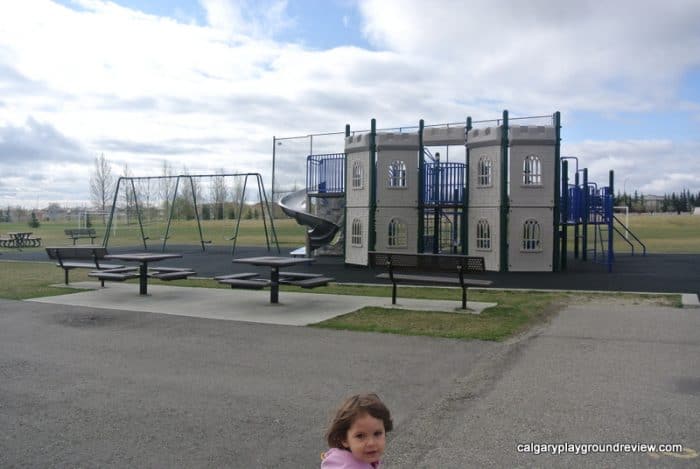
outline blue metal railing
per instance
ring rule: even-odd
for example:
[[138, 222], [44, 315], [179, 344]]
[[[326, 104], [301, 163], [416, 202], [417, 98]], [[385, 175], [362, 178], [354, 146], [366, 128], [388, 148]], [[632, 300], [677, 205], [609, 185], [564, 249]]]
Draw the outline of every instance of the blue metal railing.
[[461, 204], [464, 201], [466, 164], [460, 163], [444, 163], [436, 162], [434, 163], [425, 163], [425, 169], [424, 184], [425, 204], [434, 205]]
[[341, 194], [345, 192], [345, 153], [336, 153], [334, 154], [327, 154], [311, 155], [307, 156], [307, 164], [306, 187], [307, 192], [311, 194]]

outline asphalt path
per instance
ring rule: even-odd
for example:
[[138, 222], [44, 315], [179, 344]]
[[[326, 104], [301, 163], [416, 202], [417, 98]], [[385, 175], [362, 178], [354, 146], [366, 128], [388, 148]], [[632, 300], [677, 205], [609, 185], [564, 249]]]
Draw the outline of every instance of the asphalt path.
[[[646, 305], [622, 305], [601, 302], [568, 307], [546, 326], [501, 351], [501, 355], [463, 380], [423, 421], [415, 419], [401, 431], [392, 445], [392, 467], [459, 468], [508, 467], [573, 467], [582, 468], [699, 467], [700, 444], [700, 310], [671, 308]], [[635, 444], [680, 444], [684, 449], [674, 451], [632, 452]], [[596, 452], [606, 445], [615, 445], [610, 452]], [[549, 449], [543, 444], [570, 449]]]
[[[505, 343], [449, 340], [315, 329], [0, 300], [0, 467], [231, 467], [318, 468], [325, 426], [334, 406], [345, 395], [367, 390], [378, 392], [391, 407], [396, 425], [388, 443], [387, 468], [552, 467], [697, 467], [700, 444], [700, 337], [700, 310], [652, 306], [592, 303], [569, 306], [548, 324]], [[518, 444], [678, 443], [684, 445], [683, 452], [644, 454], [535, 455], [517, 452]]]
[[447, 340], [257, 324], [166, 315], [0, 300], [0, 467], [168, 467], [297, 468], [318, 467], [324, 446], [323, 433], [332, 412], [344, 396], [363, 391], [377, 391], [390, 405], [398, 428], [445, 395], [458, 379], [504, 344]]

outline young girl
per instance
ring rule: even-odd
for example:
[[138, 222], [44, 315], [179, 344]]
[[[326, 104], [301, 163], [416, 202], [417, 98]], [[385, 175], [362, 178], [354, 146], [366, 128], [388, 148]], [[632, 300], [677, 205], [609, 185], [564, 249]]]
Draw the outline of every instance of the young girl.
[[341, 405], [331, 423], [326, 435], [327, 441], [330, 449], [322, 455], [321, 469], [375, 469], [380, 467], [382, 457], [385, 447], [385, 434], [393, 429], [393, 423], [389, 411], [375, 393], [355, 395], [349, 398]]

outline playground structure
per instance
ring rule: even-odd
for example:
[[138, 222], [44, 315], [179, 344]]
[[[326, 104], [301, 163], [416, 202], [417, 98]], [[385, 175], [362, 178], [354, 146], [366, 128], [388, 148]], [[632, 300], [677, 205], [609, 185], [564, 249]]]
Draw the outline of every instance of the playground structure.
[[[220, 242], [231, 243], [231, 254], [235, 254], [241, 219], [255, 212], [257, 217], [261, 218], [268, 252], [274, 246], [279, 253], [279, 244], [270, 205], [265, 190], [261, 174], [257, 173], [214, 174], [134, 177], [120, 177], [117, 181], [112, 204], [102, 245], [107, 248], [110, 240], [117, 238], [130, 245], [138, 242], [147, 251], [157, 244], [164, 253], [169, 240], [177, 241], [177, 229], [195, 229], [202, 252], [206, 250], [206, 246]], [[259, 203], [252, 206], [246, 204], [250, 181], [254, 181], [256, 193]], [[179, 222], [175, 229], [175, 220]]]
[[[560, 114], [509, 119], [508, 111], [504, 111], [501, 119], [474, 122], [469, 116], [465, 122], [427, 126], [421, 120], [417, 127], [377, 130], [374, 118], [369, 130], [353, 132], [346, 125], [343, 152], [312, 153], [315, 137], [337, 137], [340, 133], [309, 135], [305, 189], [289, 191], [279, 199], [284, 213], [309, 227], [305, 252], [317, 251], [332, 242], [347, 264], [367, 265], [369, 251], [452, 253], [485, 257], [487, 271], [557, 271], [566, 269], [569, 245], [568, 230], [573, 227], [574, 257], [587, 260], [590, 252], [594, 261], [605, 263], [611, 271], [614, 259], [613, 237], [623, 227], [646, 253], [645, 247], [613, 213], [613, 171], [608, 186], [600, 188], [587, 180], [587, 169], [578, 169], [578, 158], [560, 156], [561, 129]], [[275, 194], [277, 147], [290, 139], [273, 139], [273, 201]], [[576, 161], [575, 183], [569, 184], [568, 161], [572, 159]], [[591, 247], [588, 240], [591, 229], [594, 240]], [[444, 161], [437, 149], [447, 155]]]

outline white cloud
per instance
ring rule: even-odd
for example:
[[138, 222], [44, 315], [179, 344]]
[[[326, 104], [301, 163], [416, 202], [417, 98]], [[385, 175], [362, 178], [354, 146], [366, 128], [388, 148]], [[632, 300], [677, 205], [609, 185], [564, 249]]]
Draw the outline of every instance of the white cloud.
[[515, 2], [505, 0], [445, 1], [428, 3], [416, 0], [360, 0], [360, 7], [365, 19], [365, 34], [375, 45], [415, 57], [416, 61], [439, 60], [443, 67], [435, 72], [453, 83], [460, 77], [471, 95], [499, 99], [512, 108], [530, 109], [540, 103], [544, 108], [553, 106], [565, 111], [571, 108], [590, 110], [630, 110], [655, 109], [677, 99], [674, 90], [683, 71], [700, 63], [700, 3], [694, 0], [666, 2], [623, 0], [604, 3], [593, 0], [566, 2], [555, 0]]
[[208, 24], [228, 38], [244, 40], [248, 37], [261, 38], [269, 38], [280, 32], [293, 26], [294, 21], [285, 15], [287, 0], [277, 0], [257, 2], [246, 0], [200, 0], [200, 3], [205, 10]]
[[[271, 165], [271, 137], [343, 130], [345, 122], [357, 129], [368, 128], [370, 118], [377, 117], [379, 126], [415, 125], [422, 117], [429, 123], [462, 120], [467, 114], [479, 119], [498, 118], [505, 107], [515, 115], [581, 111], [610, 112], [648, 110], [698, 112], [699, 103], [678, 97], [678, 85], [687, 70], [700, 64], [700, 2], [678, 1], [664, 4], [622, 1], [604, 6], [598, 2], [507, 2], [500, 0], [421, 2], [413, 0], [360, 0], [365, 33], [377, 50], [344, 47], [318, 51], [273, 39], [292, 24], [283, 1], [248, 1], [200, 0], [208, 22], [201, 24], [154, 16], [100, 0], [79, 0], [76, 10], [45, 0], [27, 0], [0, 8], [0, 130], [27, 128], [29, 121], [53, 130], [55, 136], [78, 145], [89, 159], [103, 152], [118, 169], [127, 163], [134, 174], [159, 174], [161, 162], [167, 159], [176, 170], [184, 166], [206, 173], [219, 168], [263, 172], [268, 182]], [[696, 159], [692, 143], [626, 140], [573, 142], [565, 138], [565, 148], [592, 160], [589, 165], [606, 182], [608, 169], [631, 171], [642, 154], [651, 165], [654, 156]], [[660, 178], [658, 170], [627, 181], [641, 188], [679, 190], [677, 184], [688, 182], [671, 175], [690, 173], [679, 168]], [[77, 199], [85, 196], [90, 165], [51, 167], [56, 177], [69, 172], [71, 181], [84, 180], [86, 187], [66, 197]], [[301, 168], [305, 152], [302, 144], [298, 155], [288, 155]], [[12, 187], [29, 186], [18, 176]], [[0, 159], [0, 172], [13, 167]]]
[[[562, 155], [579, 157], [580, 168], [589, 168], [589, 181], [606, 186], [608, 185], [610, 169], [614, 171], [615, 192], [639, 193], [655, 195], [661, 195], [686, 189], [696, 192], [700, 191], [700, 159], [696, 156], [700, 141], [676, 142], [668, 140], [630, 140], [626, 141], [586, 141], [574, 144], [562, 143]], [[570, 176], [573, 180], [574, 165], [570, 163]]]

